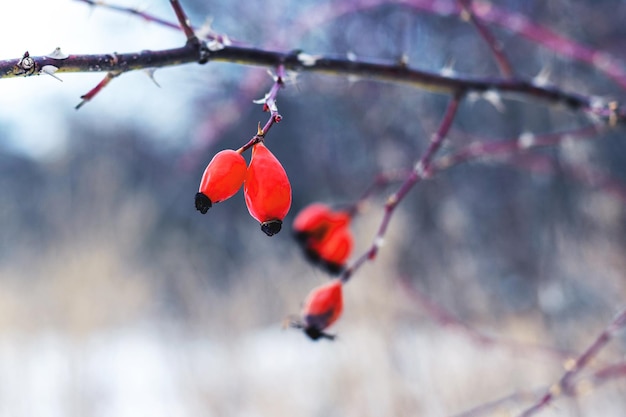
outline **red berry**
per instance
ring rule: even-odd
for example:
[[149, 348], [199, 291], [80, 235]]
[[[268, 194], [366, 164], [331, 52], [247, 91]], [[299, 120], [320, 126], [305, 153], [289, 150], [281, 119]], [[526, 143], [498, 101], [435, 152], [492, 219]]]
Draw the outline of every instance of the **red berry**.
[[252, 147], [252, 156], [248, 167], [246, 179], [244, 185], [244, 194], [247, 207], [251, 216], [261, 223], [261, 228], [269, 237], [279, 232], [282, 226], [282, 221], [289, 211], [291, 204], [291, 187], [286, 172], [278, 160], [263, 143], [259, 142]]
[[309, 256], [313, 255], [318, 257], [318, 262], [331, 273], [339, 273], [344, 269], [345, 264], [351, 253], [353, 246], [353, 239], [350, 230], [346, 225], [332, 229], [323, 240], [310, 240], [306, 249]]
[[294, 233], [302, 248], [312, 262], [319, 264], [332, 273], [339, 273], [344, 267], [346, 261], [350, 255], [353, 247], [353, 240], [348, 226], [351, 219], [350, 214], [344, 211], [333, 211], [328, 207], [319, 203], [314, 203], [302, 210], [296, 217], [293, 224]]
[[343, 310], [342, 281], [338, 279], [335, 279], [330, 282], [314, 289], [308, 296], [304, 304], [302, 315], [302, 322], [300, 326], [309, 337], [314, 340], [324, 337], [332, 340], [335, 337], [323, 332], [326, 328], [332, 325], [340, 316]]
[[233, 196], [239, 189], [245, 180], [247, 168], [245, 160], [241, 154], [231, 149], [218, 152], [209, 163], [203, 174], [199, 188], [199, 192], [196, 194], [195, 203], [197, 210], [204, 214], [211, 208], [212, 204], [223, 201]]
[[332, 217], [331, 209], [326, 205], [319, 203], [313, 203], [300, 211], [294, 220], [292, 226], [294, 233], [299, 240], [305, 241], [311, 237], [321, 239], [327, 232], [330, 226], [330, 221]]

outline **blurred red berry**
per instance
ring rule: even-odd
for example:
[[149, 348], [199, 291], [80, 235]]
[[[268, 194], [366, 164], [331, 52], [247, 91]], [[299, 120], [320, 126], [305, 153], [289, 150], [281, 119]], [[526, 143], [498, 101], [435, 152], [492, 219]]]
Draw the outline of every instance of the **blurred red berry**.
[[310, 293], [305, 301], [302, 313], [302, 322], [296, 326], [301, 327], [304, 331], [311, 339], [316, 340], [320, 338], [334, 339], [335, 335], [329, 335], [323, 331], [333, 324], [340, 316], [343, 310], [342, 281], [338, 279], [335, 279], [330, 282], [316, 288]]
[[347, 226], [343, 226], [332, 229], [322, 240], [309, 240], [306, 250], [309, 257], [318, 258], [318, 261], [328, 272], [336, 274], [340, 273], [345, 267], [346, 262], [352, 252], [353, 244], [353, 239], [350, 231]]
[[321, 239], [327, 232], [330, 226], [332, 215], [331, 209], [326, 205], [319, 203], [313, 203], [300, 211], [293, 221], [292, 227], [297, 239], [301, 240], [305, 240], [312, 237], [313, 238]]
[[204, 214], [211, 208], [212, 204], [223, 201], [233, 196], [241, 187], [245, 179], [247, 170], [246, 162], [242, 155], [236, 151], [228, 149], [218, 152], [209, 163], [204, 172], [200, 183], [199, 190], [195, 197], [195, 205], [197, 210]]
[[244, 185], [244, 194], [247, 207], [251, 216], [261, 223], [261, 228], [266, 235], [271, 236], [279, 232], [282, 226], [282, 221], [289, 211], [291, 204], [291, 187], [286, 172], [278, 160], [263, 143], [259, 142], [252, 147], [252, 155]]
[[295, 236], [308, 258], [313, 262], [322, 266], [332, 273], [338, 273], [342, 271], [353, 247], [353, 239], [349, 227], [351, 216], [347, 211], [333, 211], [326, 205], [319, 203], [314, 203], [301, 210], [294, 220], [293, 229]]

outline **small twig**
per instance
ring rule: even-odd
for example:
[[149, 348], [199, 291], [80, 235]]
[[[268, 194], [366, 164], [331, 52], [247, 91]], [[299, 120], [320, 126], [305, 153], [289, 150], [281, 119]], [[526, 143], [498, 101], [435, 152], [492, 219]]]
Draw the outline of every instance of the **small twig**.
[[522, 354], [537, 353], [561, 360], [565, 360], [571, 358], [574, 353], [552, 347], [528, 343], [499, 339], [483, 334], [457, 318], [443, 307], [431, 299], [414, 285], [409, 282], [408, 277], [402, 277], [398, 279], [404, 291], [412, 300], [416, 301], [427, 314], [431, 318], [438, 324], [444, 327], [455, 329], [478, 345], [497, 348], [498, 347], [506, 349], [515, 354]]
[[555, 32], [551, 29], [536, 23], [524, 15], [512, 12], [498, 7], [491, 2], [475, 2], [474, 13], [484, 21], [495, 24], [522, 36], [551, 50], [560, 55], [586, 63], [602, 72], [622, 87], [626, 89], [626, 72], [621, 62], [610, 54], [579, 43]]
[[199, 44], [199, 40], [194, 31], [186, 14], [183, 9], [178, 0], [169, 0], [175, 13], [181, 28], [187, 38], [187, 42], [191, 44]]
[[261, 99], [253, 102], [263, 105], [263, 110], [270, 113], [270, 117], [263, 127], [259, 124], [256, 135], [251, 138], [249, 142], [242, 146], [238, 151], [243, 152], [260, 141], [264, 140], [265, 136], [274, 124], [281, 121], [282, 117], [278, 111], [276, 100], [279, 91], [284, 85], [285, 69], [283, 64], [277, 66], [277, 71], [274, 77], [274, 82], [268, 93]]
[[[164, 27], [180, 31], [183, 30], [178, 22], [174, 22], [160, 18], [137, 8], [123, 6], [112, 4], [102, 0], [75, 0], [89, 5], [95, 7], [105, 8], [111, 10], [136, 16], [150, 23], [154, 23]], [[201, 33], [203, 38], [217, 41], [224, 44], [227, 38], [229, 44], [244, 46], [245, 43], [232, 39], [223, 34], [219, 34], [212, 30], [207, 31], [208, 27], [197, 28], [190, 24], [189, 26], [197, 36]]]
[[461, 16], [473, 24], [479, 34], [485, 41], [491, 50], [502, 75], [506, 78], [512, 78], [514, 74], [513, 68], [503, 49], [502, 45], [485, 25], [480, 18], [477, 17], [473, 10], [472, 0], [457, 0], [462, 9]]
[[276, 74], [274, 77], [274, 83], [270, 90], [264, 98], [263, 106], [263, 110], [269, 112], [270, 116], [263, 128], [263, 134], [266, 134], [273, 125], [281, 121], [282, 117], [278, 111], [276, 100], [279, 90], [284, 86], [285, 68], [283, 64], [279, 64], [277, 68]]
[[592, 382], [595, 387], [615, 379], [626, 378], [626, 362], [621, 362], [619, 363], [613, 364], [605, 367], [599, 370], [594, 372], [592, 376]]
[[515, 403], [532, 398], [539, 394], [543, 390], [535, 389], [537, 390], [518, 391], [492, 401], [480, 404], [470, 409], [452, 416], [453, 417], [477, 417], [489, 415], [494, 411], [502, 408], [509, 403]]
[[433, 167], [433, 171], [441, 171], [465, 162], [482, 159], [491, 160], [498, 158], [508, 158], [512, 155], [543, 147], [554, 146], [562, 143], [566, 140], [586, 139], [602, 132], [606, 127], [603, 125], [592, 125], [580, 129], [571, 131], [550, 133], [541, 135], [528, 134], [524, 134], [516, 138], [503, 140], [474, 142], [456, 151], [442, 157], [437, 160]]
[[600, 352], [612, 339], [616, 333], [626, 325], [626, 308], [618, 313], [608, 326], [604, 329], [590, 346], [577, 358], [566, 363], [565, 367], [566, 371], [562, 376], [559, 381], [550, 387], [535, 404], [528, 408], [519, 415], [519, 417], [528, 417], [538, 412], [553, 402], [555, 398], [561, 395], [575, 395], [573, 380], [586, 368], [589, 363], [597, 357]]
[[[626, 378], [626, 362], [621, 362], [606, 366], [594, 372], [590, 375], [583, 376], [576, 381], [574, 389], [569, 390], [569, 392], [563, 392], [569, 397], [576, 397], [613, 380], [618, 379]], [[487, 415], [497, 409], [502, 409], [508, 403], [524, 401], [542, 394], [548, 388], [546, 388], [523, 391], [518, 391], [498, 399], [487, 402], [455, 415], [451, 417], [478, 417]]]
[[108, 85], [113, 79], [121, 74], [121, 72], [114, 72], [112, 71], [107, 73], [105, 77], [93, 88], [88, 92], [81, 97], [82, 100], [75, 107], [76, 110], [80, 109], [81, 107], [89, 101], [95, 96], [102, 91], [102, 89]]
[[75, 0], [80, 2], [85, 3], [91, 6], [96, 7], [104, 8], [116, 11], [133, 15], [138, 17], [148, 22], [155, 23], [172, 29], [181, 30], [180, 25], [176, 23], [162, 19], [142, 11], [136, 8], [121, 6], [108, 3], [101, 0]]
[[459, 104], [463, 96], [458, 92], [451, 99], [438, 129], [431, 139], [430, 144], [423, 155], [416, 164], [414, 168], [397, 191], [389, 197], [385, 206], [385, 212], [377, 233], [370, 248], [342, 273], [340, 278], [343, 282], [347, 282], [355, 271], [359, 269], [363, 264], [369, 260], [374, 260], [383, 242], [390, 221], [397, 206], [404, 198], [416, 183], [430, 176], [431, 161], [438, 150], [440, 149], [456, 115]]

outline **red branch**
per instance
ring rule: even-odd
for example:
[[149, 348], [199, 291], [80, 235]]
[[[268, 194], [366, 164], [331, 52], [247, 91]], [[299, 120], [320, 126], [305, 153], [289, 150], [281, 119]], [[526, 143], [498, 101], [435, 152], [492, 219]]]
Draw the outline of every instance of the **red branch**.
[[88, 92], [81, 97], [82, 100], [75, 107], [77, 110], [83, 106], [86, 103], [95, 97], [99, 93], [103, 90], [102, 89], [108, 85], [112, 79], [120, 75], [120, 72], [108, 72], [104, 78], [93, 88]]

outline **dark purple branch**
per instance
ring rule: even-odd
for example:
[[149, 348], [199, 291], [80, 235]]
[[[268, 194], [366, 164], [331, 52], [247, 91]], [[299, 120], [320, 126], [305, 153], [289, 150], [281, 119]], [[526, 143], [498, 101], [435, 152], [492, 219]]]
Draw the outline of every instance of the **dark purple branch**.
[[377, 233], [370, 248], [342, 273], [340, 278], [343, 282], [347, 282], [356, 270], [369, 260], [374, 260], [381, 246], [389, 224], [395, 210], [397, 206], [404, 198], [417, 182], [430, 177], [431, 162], [436, 152], [440, 149], [456, 115], [460, 101], [462, 98], [462, 94], [455, 94], [451, 99], [438, 129], [433, 136], [428, 147], [413, 169], [396, 192], [389, 197], [385, 206], [385, 212]]
[[485, 41], [491, 50], [498, 66], [503, 77], [508, 78], [513, 78], [514, 74], [512, 66], [503, 49], [502, 45], [494, 36], [482, 21], [481, 19], [477, 17], [473, 10], [473, 0], [457, 0], [462, 9], [462, 16], [465, 16], [474, 26], [479, 34]]
[[178, 0], [169, 0], [175, 13], [181, 28], [187, 38], [188, 43], [195, 44], [199, 44], [199, 40], [195, 34], [194, 30], [191, 26], [190, 22]]
[[418, 88], [448, 94], [457, 94], [495, 92], [540, 100], [553, 105], [562, 105], [572, 110], [583, 110], [613, 122], [623, 122], [626, 117], [626, 112], [617, 105], [597, 107], [592, 98], [555, 88], [536, 85], [529, 81], [488, 78], [453, 77], [409, 68], [403, 65], [368, 62], [342, 58], [318, 57], [300, 53], [288, 53], [233, 46], [226, 46], [216, 51], [208, 51], [204, 45], [188, 43], [184, 47], [157, 51], [143, 51], [135, 53], [95, 55], [71, 55], [63, 60], [46, 56], [30, 57], [35, 63], [34, 68], [25, 69], [19, 65], [23, 58], [0, 61], [0, 78], [32, 75], [39, 74], [44, 66], [51, 65], [58, 68], [57, 72], [123, 72], [140, 69], [179, 65], [186, 63], [203, 63], [207, 60], [277, 68], [281, 64], [286, 70], [307, 71], [339, 76], [355, 76], [368, 79], [408, 84]]
[[[498, 25], [546, 47], [560, 55], [586, 63], [604, 73], [623, 88], [626, 88], [626, 72], [622, 64], [609, 54], [592, 48], [569, 39], [555, 32], [548, 28], [535, 23], [524, 15], [510, 12], [491, 3], [475, 2], [474, 13], [485, 21]], [[409, 0], [413, 2], [422, 2], [425, 0]]]
[[274, 124], [281, 121], [282, 117], [278, 111], [276, 103], [276, 99], [279, 91], [284, 85], [285, 69], [283, 65], [279, 65], [275, 76], [273, 85], [263, 99], [257, 101], [255, 102], [263, 104], [263, 110], [270, 113], [270, 117], [262, 128], [259, 123], [257, 134], [251, 138], [249, 142], [242, 146], [238, 151], [243, 152], [258, 142], [264, 140], [267, 133]]
[[[570, 39], [532, 21], [522, 14], [511, 12], [490, 2], [473, 0], [473, 13], [484, 22], [500, 26], [504, 29], [528, 39], [562, 56], [583, 62], [595, 68], [606, 75], [626, 90], [626, 71], [621, 62], [610, 54], [587, 46]], [[421, 11], [442, 16], [460, 16], [463, 12], [463, 8], [458, 5], [456, 0], [396, 0], [396, 4], [403, 5]], [[389, 0], [369, 0], [351, 3], [351, 7], [328, 16], [330, 19], [339, 17], [340, 15], [374, 8], [389, 4]], [[318, 20], [314, 23], [318, 25], [322, 23]]]

